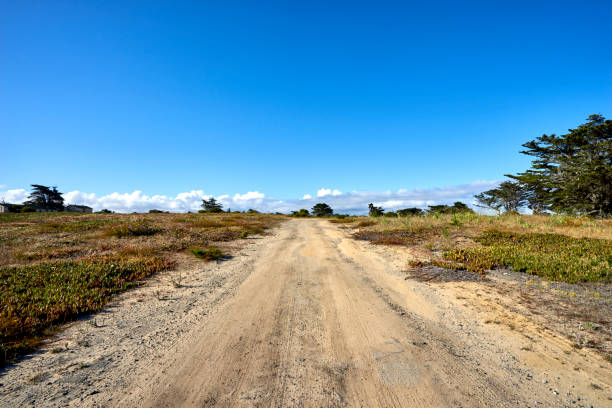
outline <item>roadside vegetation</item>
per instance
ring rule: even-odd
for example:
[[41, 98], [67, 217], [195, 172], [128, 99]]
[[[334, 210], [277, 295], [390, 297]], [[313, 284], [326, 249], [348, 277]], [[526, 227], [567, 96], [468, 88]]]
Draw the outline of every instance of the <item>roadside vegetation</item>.
[[187, 259], [199, 258], [204, 261], [223, 259], [231, 250], [230, 241], [261, 233], [283, 220], [282, 216], [253, 213], [223, 213], [213, 208], [204, 214], [171, 214], [160, 212], [145, 214], [114, 214], [110, 213], [82, 214], [54, 212], [43, 213], [37, 212], [0, 214], [0, 331], [0, 366], [33, 349], [60, 324], [101, 309], [115, 294], [138, 284], [153, 273], [174, 268]]
[[534, 215], [506, 214], [499, 216], [478, 215], [471, 212], [443, 214], [432, 213], [426, 216], [351, 218], [344, 219], [355, 230], [354, 237], [377, 244], [410, 246], [418, 258], [414, 266], [434, 265], [452, 269], [465, 269], [484, 274], [488, 270], [500, 267], [507, 267], [514, 270], [568, 283], [594, 281], [604, 282], [612, 280], [612, 220], [560, 215]]
[[[355, 223], [355, 237], [380, 244], [407, 245], [417, 247], [423, 258], [422, 262], [453, 269], [464, 269], [480, 273], [498, 267], [504, 267], [553, 280], [571, 283], [582, 282], [608, 282], [612, 280], [612, 164], [612, 122], [599, 115], [591, 115], [585, 123], [563, 135], [544, 135], [521, 145], [526, 149], [521, 152], [534, 158], [530, 169], [516, 175], [507, 175], [511, 180], [502, 182], [498, 187], [478, 194], [474, 197], [479, 206], [497, 212], [497, 217], [478, 215], [464, 203], [456, 202], [452, 205], [432, 205], [428, 209], [410, 208], [386, 213], [383, 208], [369, 204], [370, 223], [362, 221]], [[519, 215], [527, 208], [532, 215]]]

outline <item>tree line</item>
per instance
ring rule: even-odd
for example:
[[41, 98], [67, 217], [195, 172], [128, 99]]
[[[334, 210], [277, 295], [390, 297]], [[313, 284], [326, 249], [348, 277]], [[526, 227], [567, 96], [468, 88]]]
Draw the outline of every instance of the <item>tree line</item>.
[[526, 149], [520, 152], [534, 158], [529, 169], [515, 175], [510, 174], [504, 175], [512, 180], [503, 181], [497, 188], [486, 191], [475, 196], [479, 206], [492, 209], [498, 212], [516, 212], [525, 207], [530, 209], [535, 215], [552, 212], [600, 217], [612, 216], [612, 120], [606, 120], [602, 115], [596, 114], [588, 117], [586, 122], [562, 135], [544, 135], [521, 145]]

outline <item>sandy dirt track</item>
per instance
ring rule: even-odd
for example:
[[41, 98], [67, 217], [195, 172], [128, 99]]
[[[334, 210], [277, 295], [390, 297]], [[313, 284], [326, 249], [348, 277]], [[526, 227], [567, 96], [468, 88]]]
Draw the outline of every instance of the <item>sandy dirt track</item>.
[[[518, 312], [500, 307], [493, 293], [482, 292], [475, 282], [432, 284], [408, 279], [403, 269], [411, 254], [403, 249], [379, 247], [352, 240], [345, 231], [327, 221], [307, 219], [286, 221], [270, 236], [255, 241], [232, 260], [184, 271], [184, 287], [173, 289], [163, 285], [163, 278], [121, 296], [98, 317], [104, 324], [77, 322], [40, 352], [1, 372], [0, 406], [60, 406], [191, 407], [513, 407], [611, 406], [612, 371], [608, 362], [589, 350], [576, 350], [561, 336], [540, 328]], [[485, 324], [493, 318], [512, 322], [512, 326]], [[66, 342], [65, 351], [57, 352], [57, 345]], [[87, 347], [79, 344], [89, 338]]]

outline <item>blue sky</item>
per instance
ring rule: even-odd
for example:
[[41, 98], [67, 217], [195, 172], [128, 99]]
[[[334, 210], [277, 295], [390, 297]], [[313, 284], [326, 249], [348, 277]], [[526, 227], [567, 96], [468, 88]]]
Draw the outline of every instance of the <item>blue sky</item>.
[[[193, 191], [216, 196], [255, 193], [279, 200], [295, 200], [324, 188], [341, 192], [433, 191], [450, 186], [489, 186], [474, 181], [502, 179], [504, 174], [524, 170], [530, 161], [518, 153], [521, 144], [544, 133], [562, 132], [583, 122], [590, 113], [612, 116], [612, 6], [610, 2], [343, 2], [310, 2], [0, 1], [0, 130], [3, 170], [0, 176], [0, 191], [27, 189], [31, 183], [58, 185], [62, 191], [95, 194], [97, 198], [116, 193], [171, 197]], [[439, 201], [438, 195], [418, 199]]]

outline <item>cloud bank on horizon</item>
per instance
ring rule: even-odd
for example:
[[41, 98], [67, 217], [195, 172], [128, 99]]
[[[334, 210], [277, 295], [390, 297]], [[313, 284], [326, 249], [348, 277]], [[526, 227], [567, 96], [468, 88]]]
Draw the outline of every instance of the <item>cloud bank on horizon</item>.
[[[497, 186], [500, 181], [476, 181], [469, 184], [441, 188], [419, 189], [376, 192], [377, 191], [353, 191], [344, 193], [336, 189], [322, 188], [316, 192], [316, 198], [307, 193], [300, 199], [291, 199], [283, 200], [270, 197], [257, 191], [241, 194], [237, 193], [232, 196], [226, 194], [214, 197], [223, 204], [224, 209], [238, 210], [242, 211], [252, 209], [264, 212], [277, 212], [286, 213], [303, 208], [309, 209], [318, 202], [324, 202], [331, 206], [336, 213], [365, 214], [369, 203], [382, 207], [386, 210], [395, 210], [408, 207], [423, 207], [436, 204], [451, 204], [456, 201], [462, 201], [470, 204], [474, 203], [473, 195]], [[104, 209], [125, 213], [134, 212], [144, 212], [155, 209], [173, 212], [195, 212], [199, 210], [203, 199], [208, 199], [214, 196], [204, 193], [203, 189], [180, 193], [173, 197], [164, 195], [147, 195], [137, 189], [131, 193], [113, 193], [99, 197], [94, 193], [75, 191], [64, 193], [65, 204], [73, 204], [88, 205], [96, 211]], [[0, 191], [0, 202], [15, 203], [23, 203], [30, 193], [24, 189]]]

